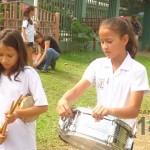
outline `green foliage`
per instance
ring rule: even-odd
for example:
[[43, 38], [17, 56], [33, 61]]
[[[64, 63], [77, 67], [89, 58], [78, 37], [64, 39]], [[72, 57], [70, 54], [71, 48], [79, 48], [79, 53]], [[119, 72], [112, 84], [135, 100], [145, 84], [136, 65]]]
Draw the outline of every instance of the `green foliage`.
[[71, 25], [71, 29], [73, 36], [73, 40], [77, 41], [79, 44], [79, 49], [84, 50], [86, 50], [90, 48], [91, 47], [91, 43], [90, 43], [95, 36], [96, 36], [91, 27], [89, 27], [86, 25], [82, 23], [79, 22], [81, 21], [76, 20], [74, 21], [73, 21]]
[[126, 10], [121, 9], [120, 11], [120, 15], [128, 16], [137, 15], [141, 12], [143, 12], [143, 8], [145, 8], [143, 6], [145, 2], [144, 1], [146, 0], [131, 0], [133, 1], [129, 0], [120, 0], [120, 3], [122, 8], [126, 8]]

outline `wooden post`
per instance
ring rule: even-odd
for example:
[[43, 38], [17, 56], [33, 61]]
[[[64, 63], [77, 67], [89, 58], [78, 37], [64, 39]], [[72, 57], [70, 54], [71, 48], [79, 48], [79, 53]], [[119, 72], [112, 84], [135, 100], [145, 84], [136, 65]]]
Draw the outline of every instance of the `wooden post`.
[[9, 25], [8, 21], [9, 23], [8, 19], [9, 21], [9, 11], [5, 11], [4, 14], [5, 12], [5, 19], [4, 24], [4, 28], [8, 28], [8, 23]]
[[56, 11], [55, 16], [55, 23], [54, 36], [55, 40], [58, 41], [59, 39], [59, 29], [60, 17], [60, 13], [57, 13]]
[[97, 39], [93, 38], [93, 51], [97, 50], [96, 49], [96, 40]]
[[109, 3], [109, 8], [108, 17], [115, 17], [119, 16], [119, 10], [120, 4], [120, 0], [110, 0]]
[[34, 0], [34, 6], [36, 7], [35, 10], [35, 20], [38, 20], [38, 13], [37, 9], [38, 5], [38, 0]]
[[150, 14], [149, 16], [150, 12], [150, 2], [148, 1], [146, 1], [144, 5], [144, 20], [143, 23], [144, 21], [143, 26], [142, 43], [142, 50], [148, 50], [149, 52], [150, 48], [150, 29], [149, 31], [150, 23], [150, 19], [149, 18]]

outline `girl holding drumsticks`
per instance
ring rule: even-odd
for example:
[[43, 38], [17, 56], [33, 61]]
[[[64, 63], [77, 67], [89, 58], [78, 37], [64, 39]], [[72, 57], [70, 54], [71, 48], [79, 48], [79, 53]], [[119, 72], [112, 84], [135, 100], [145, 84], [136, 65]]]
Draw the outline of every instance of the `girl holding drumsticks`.
[[[24, 149], [32, 150], [36, 150], [36, 141], [35, 132], [36, 126], [35, 121], [27, 123], [24, 123], [20, 118], [27, 118], [38, 115], [47, 111], [48, 107], [47, 99], [41, 83], [40, 78], [35, 70], [31, 67], [27, 66], [27, 56], [26, 47], [24, 43], [20, 32], [16, 30], [9, 29], [5, 29], [0, 32], [0, 124], [2, 125], [6, 119], [8, 123], [6, 135], [2, 135], [0, 132], [0, 150], [26, 150]], [[13, 114], [9, 114], [10, 107], [13, 100], [17, 100], [21, 94], [25, 96], [29, 94], [33, 96], [34, 102], [34, 106], [24, 109], [16, 109]]]
[[90, 85], [94, 83], [96, 84], [97, 101], [97, 105], [93, 109], [92, 114], [96, 121], [100, 121], [104, 116], [111, 115], [124, 120], [127, 123], [133, 128], [136, 122], [136, 118], [139, 112], [143, 97], [144, 93], [149, 90], [147, 71], [143, 65], [134, 60], [135, 55], [137, 51], [137, 47], [132, 28], [130, 22], [124, 17], [120, 17], [118, 18], [110, 18], [102, 22], [99, 31], [99, 35], [102, 49], [106, 57], [97, 59], [90, 64], [86, 70], [81, 80], [71, 89], [66, 92], [59, 101], [57, 106], [57, 110], [60, 116], [71, 116], [72, 112], [70, 108], [70, 104], [77, 100]]

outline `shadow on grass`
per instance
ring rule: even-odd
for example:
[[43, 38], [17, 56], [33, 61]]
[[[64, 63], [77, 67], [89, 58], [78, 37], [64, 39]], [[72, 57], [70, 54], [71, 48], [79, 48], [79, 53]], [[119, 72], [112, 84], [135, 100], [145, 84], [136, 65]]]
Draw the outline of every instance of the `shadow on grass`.
[[62, 55], [61, 59], [63, 60], [72, 61], [70, 62], [75, 62], [75, 63], [77, 62], [81, 64], [88, 64], [90, 63], [97, 58], [104, 57], [104, 55], [102, 51], [72, 51], [74, 52], [70, 52], [62, 54]]
[[61, 82], [62, 79], [64, 83], [66, 81], [70, 82], [71, 80], [71, 82], [74, 81], [78, 82], [77, 81], [83, 76], [78, 75], [80, 74], [69, 72], [71, 71], [65, 70], [67, 71], [56, 69], [58, 70], [56, 70], [52, 72], [53, 71], [47, 71], [49, 72], [42, 74], [44, 73], [40, 73], [40, 75], [41, 77], [46, 79], [49, 80], [57, 80]]

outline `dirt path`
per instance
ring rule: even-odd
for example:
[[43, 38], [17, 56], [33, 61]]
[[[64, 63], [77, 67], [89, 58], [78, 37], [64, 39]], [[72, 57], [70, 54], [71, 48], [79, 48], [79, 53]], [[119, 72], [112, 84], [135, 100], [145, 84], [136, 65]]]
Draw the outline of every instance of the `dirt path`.
[[[146, 114], [148, 115], [142, 115], [142, 117], [145, 117], [145, 134], [142, 134], [142, 124], [140, 124], [138, 125], [138, 129], [137, 138], [135, 139], [135, 143], [134, 150], [150, 150], [150, 124], [149, 124], [146, 122], [150, 120], [150, 114]], [[145, 52], [140, 51], [136, 54], [138, 55], [143, 56], [150, 58], [150, 52]]]
[[[143, 114], [141, 114], [139, 118], [140, 122], [138, 126], [136, 127], [138, 127], [137, 138], [135, 138], [135, 143], [134, 150], [150, 150], [150, 124], [148, 123], [150, 120], [150, 114], [141, 115]], [[143, 120], [141, 120], [141, 118], [142, 116], [143, 118]], [[145, 128], [144, 126], [143, 122], [144, 124], [145, 122]]]
[[138, 55], [146, 57], [149, 57], [150, 59], [150, 52], [148, 52], [138, 51], [137, 54]]

